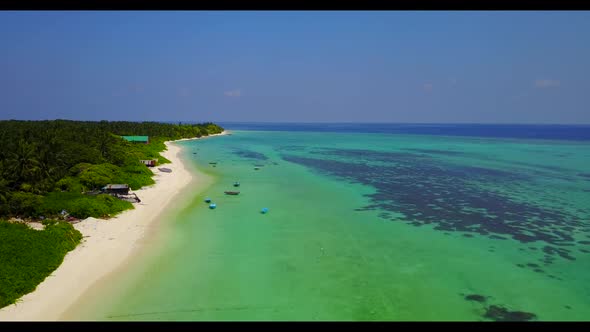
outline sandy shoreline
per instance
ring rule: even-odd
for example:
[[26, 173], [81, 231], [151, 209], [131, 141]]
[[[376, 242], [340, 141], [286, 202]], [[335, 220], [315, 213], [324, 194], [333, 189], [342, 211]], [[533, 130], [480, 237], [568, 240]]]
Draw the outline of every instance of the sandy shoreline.
[[[141, 203], [134, 204], [136, 209], [126, 211], [114, 218], [108, 220], [89, 218], [73, 226], [84, 235], [82, 242], [77, 248], [66, 255], [62, 264], [32, 292], [22, 297], [17, 303], [0, 309], [0, 321], [57, 321], [73, 305], [79, 300], [81, 296], [100, 280], [106, 277], [129, 259], [148, 231], [149, 226], [154, 224], [175, 199], [193, 180], [193, 174], [181, 159], [181, 147], [166, 141], [167, 150], [160, 153], [172, 163], [162, 166], [171, 169], [171, 173], [160, 172], [157, 168], [153, 169], [156, 184], [134, 191], [141, 198]], [[228, 134], [224, 132], [213, 136]]]

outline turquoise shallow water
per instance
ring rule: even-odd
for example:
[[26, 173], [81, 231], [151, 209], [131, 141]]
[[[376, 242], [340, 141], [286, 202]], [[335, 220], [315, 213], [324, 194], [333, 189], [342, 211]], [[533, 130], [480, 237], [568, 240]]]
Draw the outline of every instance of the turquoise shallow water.
[[[535, 314], [538, 320], [589, 320], [590, 314], [590, 146], [587, 142], [366, 133], [347, 133], [236, 131], [230, 136], [183, 142], [185, 157], [214, 179], [184, 210], [174, 211], [163, 231], [154, 241], [151, 252], [136, 262], [129, 272], [114, 278], [99, 296], [80, 308], [79, 319], [125, 320], [486, 320], [486, 310], [494, 305]], [[209, 196], [218, 206], [212, 211], [202, 200]], [[466, 300], [467, 295], [483, 295], [484, 301]], [[223, 195], [224, 190], [239, 190], [239, 196]], [[270, 208], [267, 214], [259, 213], [262, 207]], [[232, 185], [235, 180], [242, 184], [236, 189]]]

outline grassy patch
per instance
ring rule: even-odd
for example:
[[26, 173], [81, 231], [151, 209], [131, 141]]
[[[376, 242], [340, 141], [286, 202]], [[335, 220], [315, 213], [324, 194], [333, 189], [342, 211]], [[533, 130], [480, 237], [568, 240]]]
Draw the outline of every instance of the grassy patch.
[[52, 192], [43, 198], [38, 210], [38, 215], [53, 216], [58, 214], [64, 209], [71, 215], [81, 219], [89, 217], [99, 218], [112, 216], [125, 210], [134, 208], [132, 203], [118, 199], [109, 195], [104, 194], [93, 196], [78, 193], [64, 192]]
[[152, 178], [153, 172], [143, 164], [129, 164], [120, 168], [114, 177], [113, 181], [110, 183], [123, 183], [128, 184], [131, 189], [134, 190], [140, 189], [142, 187], [150, 185], [155, 184], [155, 182]]
[[0, 308], [16, 302], [22, 296], [35, 290], [37, 285], [53, 272], [61, 263], [66, 254], [80, 243], [82, 236], [71, 224], [64, 222], [47, 222], [45, 230], [41, 231], [33, 230], [22, 224], [9, 223], [0, 219]]
[[136, 158], [146, 160], [157, 159], [159, 165], [167, 163], [170, 163], [170, 160], [160, 155], [160, 151], [161, 152], [167, 149], [164, 143], [167, 139], [162, 137], [152, 137], [149, 144], [142, 144], [128, 143], [128, 149], [132, 151]]

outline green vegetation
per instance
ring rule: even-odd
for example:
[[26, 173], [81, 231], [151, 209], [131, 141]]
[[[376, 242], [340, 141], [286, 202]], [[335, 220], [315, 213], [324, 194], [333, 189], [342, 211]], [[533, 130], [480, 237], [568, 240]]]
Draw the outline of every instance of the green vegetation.
[[[87, 195], [88, 192], [96, 192], [105, 185], [111, 183], [126, 183], [134, 190], [154, 183], [152, 171], [139, 161], [157, 159], [159, 164], [171, 162], [159, 154], [165, 149], [164, 141], [205, 136], [222, 132], [223, 128], [211, 123], [199, 124], [170, 124], [151, 122], [87, 122], [62, 120], [48, 121], [0, 121], [0, 166], [0, 217], [54, 217], [64, 209], [73, 217], [84, 218], [89, 216], [98, 217], [110, 216], [131, 207], [127, 202], [113, 200], [102, 195]], [[146, 144], [124, 140], [121, 136], [149, 136], [150, 143]]]
[[24, 224], [0, 221], [0, 307], [15, 303], [21, 296], [35, 290], [36, 286], [52, 273], [61, 263], [67, 252], [74, 249], [81, 240], [83, 235], [70, 224], [66, 222], [45, 221], [46, 228], [42, 231], [31, 229]]
[[39, 206], [37, 211], [37, 215], [58, 215], [62, 210], [66, 210], [71, 215], [79, 218], [96, 217], [108, 217], [127, 209], [133, 209], [132, 203], [118, 199], [109, 195], [101, 194], [96, 196], [84, 195], [79, 193], [65, 192], [52, 192], [47, 195]]
[[[32, 121], [12, 121], [0, 121], [0, 217], [40, 218], [47, 227], [42, 231], [33, 230], [21, 223], [11, 223], [0, 220], [0, 308], [13, 303], [23, 295], [30, 292], [59, 266], [67, 252], [75, 248], [83, 236], [69, 223], [45, 219], [61, 217], [64, 210], [71, 216], [76, 218], [99, 217], [109, 217], [134, 206], [130, 203], [100, 192], [103, 186], [110, 183], [128, 184], [132, 190], [154, 183], [152, 171], [139, 160], [157, 159], [159, 164], [171, 162], [159, 155], [166, 148], [164, 141], [205, 136], [222, 132], [223, 128], [211, 123], [189, 125], [146, 122], [140, 123], [128, 122]], [[149, 144], [126, 141], [121, 136], [149, 136]]]

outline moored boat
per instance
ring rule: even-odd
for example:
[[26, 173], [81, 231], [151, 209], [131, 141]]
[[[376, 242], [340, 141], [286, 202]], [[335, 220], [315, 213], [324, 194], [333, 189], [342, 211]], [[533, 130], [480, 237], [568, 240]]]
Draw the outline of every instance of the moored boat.
[[237, 191], [225, 191], [224, 193], [228, 195], [237, 195], [241, 192]]
[[233, 186], [235, 187], [239, 187], [240, 185], [240, 183], [238, 182], [234, 182]]
[[216, 204], [215, 203], [211, 203], [209, 206], [210, 209], [215, 209], [216, 208]]

